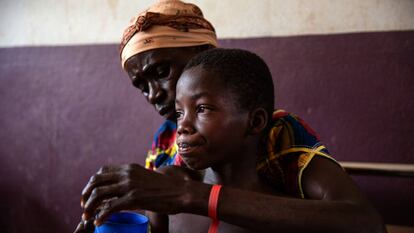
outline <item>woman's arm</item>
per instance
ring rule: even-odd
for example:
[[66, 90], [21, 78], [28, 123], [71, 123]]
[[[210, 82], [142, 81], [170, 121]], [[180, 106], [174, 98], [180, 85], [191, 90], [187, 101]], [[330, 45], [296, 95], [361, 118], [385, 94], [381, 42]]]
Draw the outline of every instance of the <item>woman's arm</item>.
[[[324, 158], [316, 157], [311, 162], [303, 176], [303, 187], [308, 199], [300, 199], [280, 197], [225, 187], [221, 191], [218, 206], [218, 216], [220, 220], [256, 231], [277, 232], [385, 232], [379, 216], [362, 195], [351, 180], [336, 163]], [[104, 168], [94, 176], [85, 188], [83, 194], [84, 218], [89, 219], [103, 200], [114, 196], [119, 197], [99, 213], [97, 220], [98, 225], [110, 213], [121, 210], [130, 209], [145, 209], [165, 214], [184, 213], [189, 213], [207, 216], [208, 200], [211, 186], [203, 183], [159, 174], [144, 169], [138, 165], [128, 165], [126, 166]]]

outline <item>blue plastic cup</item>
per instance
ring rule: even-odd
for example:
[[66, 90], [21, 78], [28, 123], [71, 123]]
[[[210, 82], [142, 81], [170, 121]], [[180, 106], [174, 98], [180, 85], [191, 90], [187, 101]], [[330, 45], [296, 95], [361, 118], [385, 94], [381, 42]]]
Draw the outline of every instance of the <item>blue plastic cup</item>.
[[95, 233], [148, 233], [148, 218], [143, 215], [131, 212], [118, 212], [110, 215], [105, 222], [101, 225], [95, 228]]

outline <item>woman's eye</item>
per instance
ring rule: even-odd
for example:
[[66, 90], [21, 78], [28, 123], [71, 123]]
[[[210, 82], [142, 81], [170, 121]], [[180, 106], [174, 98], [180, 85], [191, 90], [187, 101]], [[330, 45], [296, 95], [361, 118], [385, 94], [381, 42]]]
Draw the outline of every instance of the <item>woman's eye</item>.
[[167, 65], [161, 65], [156, 68], [156, 74], [158, 78], [165, 78], [169, 76], [170, 72], [170, 67]]
[[134, 81], [133, 84], [134, 86], [140, 90], [141, 90], [141, 91], [144, 95], [148, 93], [148, 86], [145, 82], [141, 81]]

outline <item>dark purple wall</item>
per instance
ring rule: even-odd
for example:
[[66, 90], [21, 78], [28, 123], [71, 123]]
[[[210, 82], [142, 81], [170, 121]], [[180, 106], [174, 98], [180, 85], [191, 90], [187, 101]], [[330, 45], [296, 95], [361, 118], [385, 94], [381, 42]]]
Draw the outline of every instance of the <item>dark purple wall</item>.
[[[0, 192], [1, 224], [7, 226], [7, 232], [71, 232], [80, 218], [81, 210], [79, 206], [80, 191], [87, 180], [101, 165], [112, 163], [119, 164], [130, 162], [142, 163], [153, 133], [162, 120], [131, 85], [119, 65], [117, 45], [87, 46], [7, 48], [0, 49]], [[296, 113], [307, 121], [319, 134], [334, 156], [341, 161], [359, 161], [413, 163], [414, 121], [414, 31], [275, 38], [238, 39], [220, 40], [222, 46], [248, 49], [261, 55], [269, 64], [276, 84], [277, 107]], [[408, 213], [414, 208], [414, 179], [373, 177], [354, 177], [363, 190], [371, 199], [383, 215], [387, 223], [414, 225]]]
[[[127, 77], [120, 69], [116, 45], [97, 46], [46, 47], [34, 48], [9, 48], [0, 50], [0, 165], [0, 196], [6, 202], [1, 201], [2, 215], [1, 220], [9, 221], [10, 232], [71, 232], [80, 218], [80, 193], [87, 180], [101, 165], [113, 163], [119, 164], [131, 162], [141, 163], [151, 142], [151, 135], [161, 122], [151, 107], [130, 84]], [[20, 224], [23, 219], [28, 224]]]

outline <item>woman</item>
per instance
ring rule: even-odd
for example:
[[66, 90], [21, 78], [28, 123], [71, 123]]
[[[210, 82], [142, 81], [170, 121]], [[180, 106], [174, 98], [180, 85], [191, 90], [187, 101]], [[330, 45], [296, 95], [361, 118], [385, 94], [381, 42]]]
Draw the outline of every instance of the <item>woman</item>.
[[[76, 232], [81, 232], [104, 199], [118, 197], [106, 205], [97, 218], [98, 225], [109, 213], [125, 209], [145, 209], [155, 211], [148, 214], [151, 220], [152, 232], [168, 232], [168, 216], [163, 214], [189, 213], [208, 216], [204, 208], [199, 208], [199, 212], [182, 204], [182, 199], [167, 198], [171, 192], [186, 195], [183, 190], [190, 190], [201, 198], [197, 204], [204, 207], [208, 204], [209, 185], [196, 182], [183, 182], [184, 179], [197, 179], [197, 174], [182, 173], [179, 167], [171, 168], [165, 165], [182, 165], [175, 143], [176, 125], [174, 117], [175, 88], [178, 79], [188, 60], [201, 51], [218, 46], [214, 30], [210, 23], [203, 18], [201, 11], [197, 6], [177, 1], [168, 0], [159, 2], [132, 20], [131, 24], [125, 31], [121, 46], [121, 63], [135, 87], [141, 90], [146, 99], [166, 120], [155, 135], [153, 147], [146, 160], [146, 168], [153, 170], [157, 170], [166, 175], [162, 175], [143, 169], [138, 165], [112, 166], [104, 167], [93, 176], [86, 186], [82, 195], [85, 222], [79, 224]], [[275, 189], [285, 194], [288, 198], [279, 197], [268, 200], [258, 193], [231, 189], [226, 189], [227, 199], [233, 203], [220, 203], [227, 211], [224, 221], [252, 229], [263, 224], [263, 217], [267, 215], [269, 227], [285, 232], [293, 232], [305, 229], [334, 232], [363, 232], [384, 231], [381, 221], [377, 214], [359, 192], [352, 181], [332, 159], [311, 129], [298, 118], [283, 111], [277, 111], [274, 115], [274, 124], [268, 139], [268, 154], [259, 158], [256, 168], [259, 176], [274, 185]], [[262, 200], [266, 205], [275, 206], [273, 213], [264, 213], [258, 206], [263, 205]], [[241, 205], [256, 212], [253, 216], [239, 208], [231, 208], [232, 204]], [[317, 205], [320, 211], [314, 212]], [[175, 222], [175, 224], [192, 224]]]

